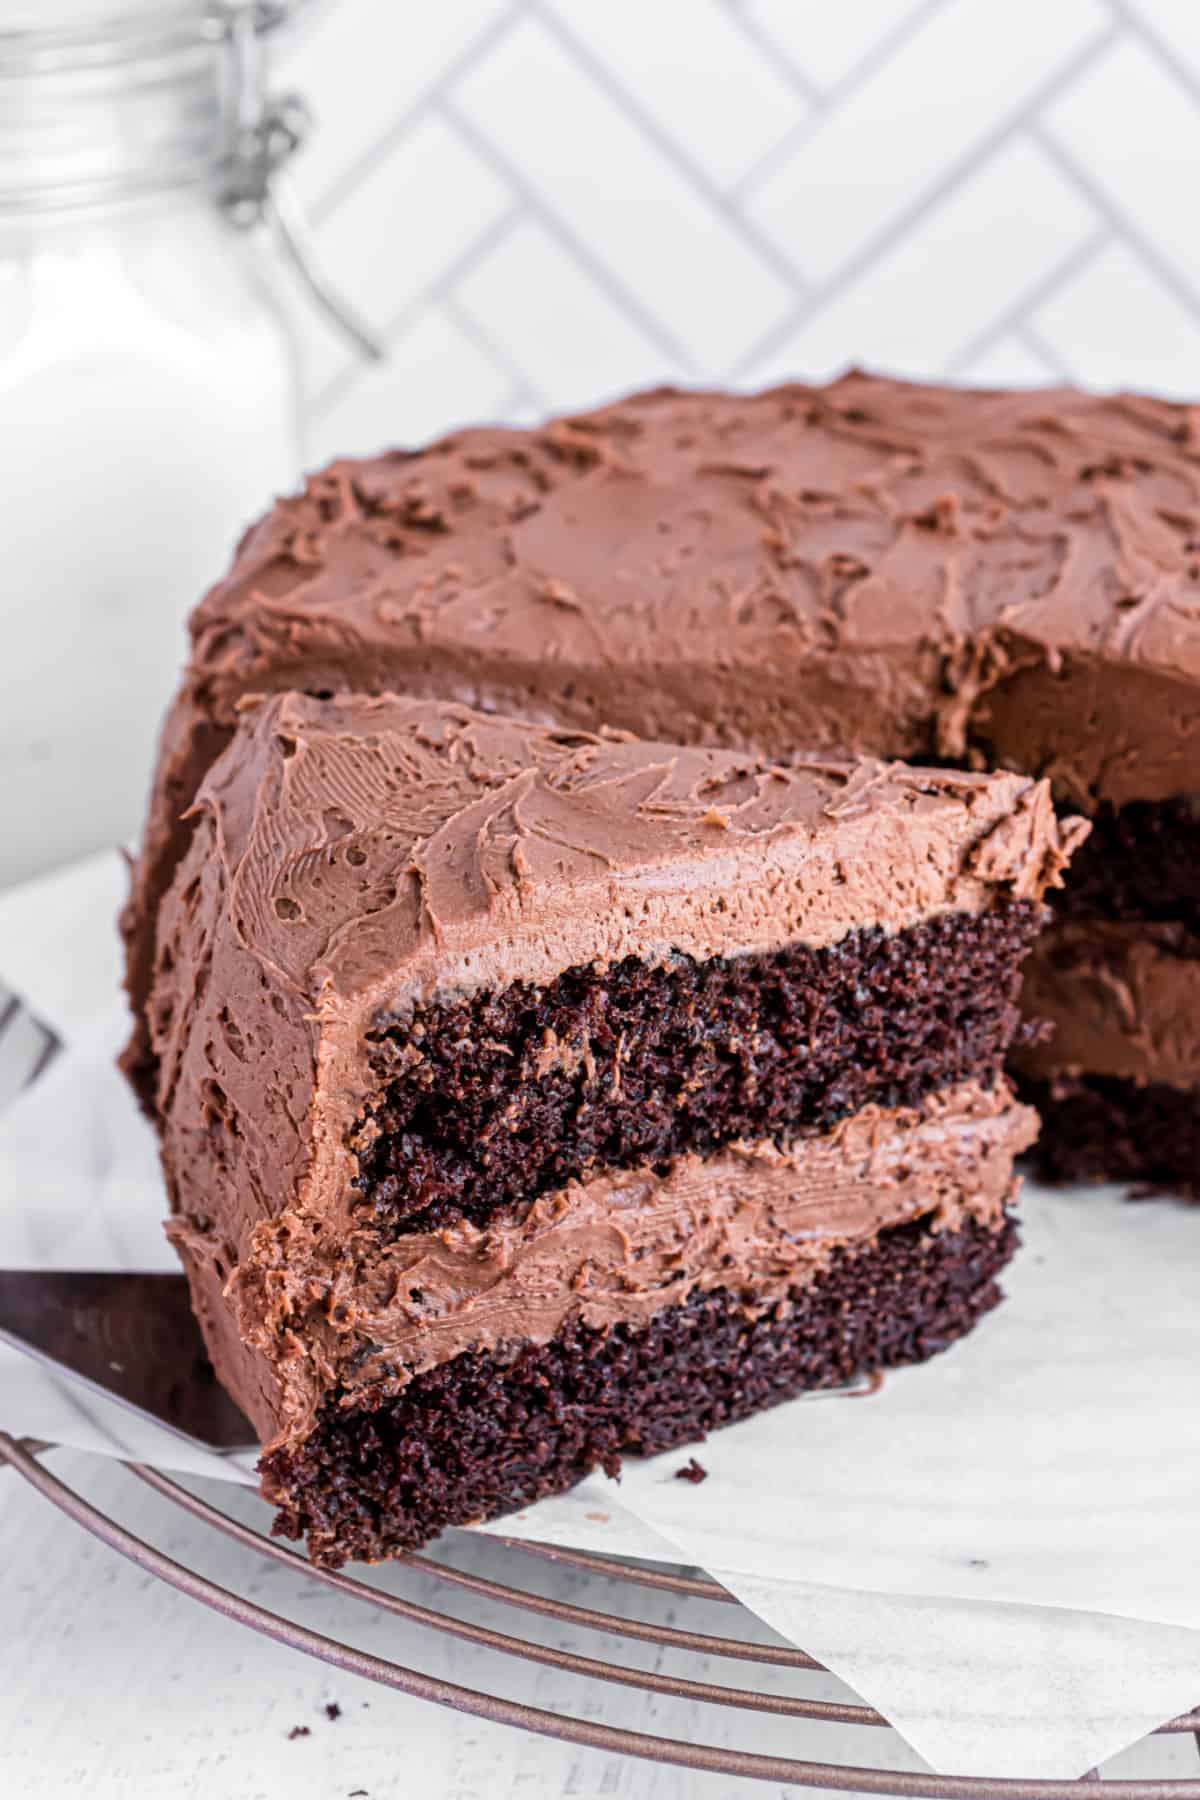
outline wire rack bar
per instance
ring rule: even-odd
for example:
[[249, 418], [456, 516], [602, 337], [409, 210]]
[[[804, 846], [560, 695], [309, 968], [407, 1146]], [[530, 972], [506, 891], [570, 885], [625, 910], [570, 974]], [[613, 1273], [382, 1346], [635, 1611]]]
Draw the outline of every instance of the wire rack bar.
[[[736, 1597], [715, 1581], [702, 1577], [693, 1577], [562, 1546], [491, 1533], [493, 1540], [512, 1550], [596, 1575], [625, 1580], [641, 1585], [683, 1596], [738, 1605]], [[810, 1666], [818, 1668], [823, 1666], [810, 1659]]]
[[[331, 1570], [312, 1565], [302, 1556], [235, 1520], [157, 1472], [132, 1464], [132, 1472], [193, 1516], [254, 1551], [378, 1609], [475, 1644], [574, 1673], [668, 1695], [741, 1708], [858, 1725], [887, 1725], [881, 1714], [865, 1706], [820, 1701], [733, 1688], [618, 1665], [522, 1639], [436, 1611]], [[695, 1634], [659, 1632], [659, 1628], [552, 1602], [535, 1610], [610, 1633], [695, 1650], [713, 1641], [722, 1655], [725, 1640], [698, 1639]], [[402, 1559], [398, 1566], [419, 1569], [485, 1597], [520, 1607], [540, 1598], [418, 1556]], [[757, 1661], [755, 1645], [739, 1644], [738, 1655]]]
[[[956, 1777], [795, 1759], [669, 1738], [581, 1719], [459, 1685], [348, 1645], [265, 1609], [169, 1557], [96, 1508], [37, 1460], [47, 1446], [21, 1443], [0, 1432], [0, 1460], [75, 1523], [142, 1569], [236, 1623], [343, 1671], [470, 1715], [595, 1749], [707, 1772], [793, 1785], [929, 1800], [1078, 1800], [1078, 1782]], [[500, 1653], [533, 1660], [572, 1674], [757, 1712], [776, 1712], [830, 1722], [881, 1725], [887, 1722], [871, 1708], [753, 1692], [661, 1675], [535, 1644], [373, 1588], [339, 1572], [316, 1568], [296, 1553], [229, 1516], [154, 1470], [126, 1465], [164, 1499], [243, 1546], [379, 1609]], [[470, 1594], [531, 1610], [561, 1622], [684, 1650], [811, 1669], [821, 1666], [797, 1651], [781, 1658], [773, 1646], [679, 1631], [546, 1599], [423, 1557], [411, 1557], [404, 1563]], [[708, 1599], [730, 1599], [716, 1584], [681, 1576], [647, 1581], [640, 1565], [523, 1543], [515, 1547], [595, 1573]], [[1104, 1781], [1106, 1800], [1200, 1800], [1200, 1779]], [[1199, 1710], [1172, 1720], [1163, 1731], [1200, 1731]]]

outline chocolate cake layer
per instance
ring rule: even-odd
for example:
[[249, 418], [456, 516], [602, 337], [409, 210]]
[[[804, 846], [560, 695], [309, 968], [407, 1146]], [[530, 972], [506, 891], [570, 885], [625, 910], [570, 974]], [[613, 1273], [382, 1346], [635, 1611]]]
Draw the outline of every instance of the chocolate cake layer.
[[359, 1158], [357, 1215], [396, 1230], [428, 1230], [462, 1215], [479, 1224], [506, 1203], [544, 1193], [593, 1169], [664, 1165], [681, 1153], [708, 1153], [740, 1137], [787, 1143], [803, 1129], [823, 1129], [866, 1105], [909, 1106], [931, 1091], [976, 1076], [995, 1079], [1019, 1022], [1020, 962], [1040, 923], [1040, 908], [1008, 901], [979, 914], [948, 913], [900, 932], [856, 931], [832, 945], [700, 962], [684, 956], [658, 967], [630, 957], [605, 970], [575, 967], [539, 990], [524, 983], [458, 1006], [418, 1010], [400, 1025], [370, 1032], [370, 1071], [381, 1089], [349, 1139]]
[[334, 1396], [303, 1443], [274, 1449], [263, 1461], [264, 1490], [279, 1508], [276, 1531], [291, 1538], [306, 1537], [313, 1560], [336, 1567], [349, 1558], [373, 1560], [410, 1551], [447, 1526], [495, 1517], [567, 1488], [594, 1468], [616, 1474], [622, 1455], [659, 1453], [808, 1390], [848, 1381], [860, 1371], [925, 1360], [958, 1338], [1000, 1298], [995, 1278], [1016, 1247], [1015, 1226], [1003, 1217], [989, 1226], [969, 1218], [955, 1231], [935, 1231], [924, 1219], [895, 1227], [866, 1248], [844, 1248], [817, 1278], [768, 1311], [753, 1315], [725, 1289], [696, 1294], [641, 1325], [618, 1324], [604, 1331], [574, 1319], [545, 1344], [529, 1345], [506, 1358], [472, 1350], [441, 1364], [377, 1406], [339, 1407]]
[[1148, 920], [1179, 924], [1200, 938], [1200, 796], [1183, 794], [1171, 800], [1130, 804], [1117, 812], [1103, 807], [1092, 820], [1091, 834], [1072, 860], [1070, 879], [1054, 897], [1055, 913], [1073, 919]]
[[1127, 1181], [1200, 1201], [1200, 1088], [1174, 1087], [1093, 1076], [1059, 1076], [1051, 1082], [1022, 1082], [1022, 1091], [1042, 1116], [1042, 1127], [1034, 1162], [1039, 1177], [1050, 1182]]
[[[626, 1000], [641, 1021], [633, 1075], [646, 1091], [668, 1080], [668, 1049], [683, 1072], [675, 1110], [687, 1113], [686, 1082], [732, 1061], [745, 1107], [770, 1086], [773, 1037], [808, 1030], [812, 1059], [847, 1057], [844, 1033], [879, 1065], [865, 1088], [847, 1060], [822, 1104], [851, 1106], [912, 1079], [937, 1088], [921, 1106], [941, 1105], [960, 1212], [1002, 1205], [1014, 1150], [1030, 1125], [995, 1077], [1014, 986], [1012, 970], [1045, 885], [1058, 878], [1075, 832], [1056, 822], [1046, 786], [1022, 778], [832, 762], [774, 768], [744, 754], [568, 734], [407, 699], [275, 697], [245, 711], [238, 736], [200, 791], [193, 839], [163, 909], [153, 1004], [164, 1161], [180, 1243], [215, 1364], [271, 1448], [301, 1444], [331, 1393], [406, 1384], [457, 1308], [405, 1261], [413, 1226], [444, 1200], [429, 1166], [406, 1192], [407, 1220], [364, 1192], [362, 1122], [385, 1080], [443, 1093], [452, 1112], [472, 1066], [501, 1081], [507, 1057], [542, 1053], [546, 1114], [511, 1112], [537, 1094], [538, 1070], [486, 1103], [538, 1150], [538, 1174], [517, 1157], [506, 1164], [507, 1208], [478, 1227], [462, 1217], [461, 1197], [439, 1215], [423, 1260], [442, 1268], [450, 1231], [466, 1292], [490, 1253], [470, 1233], [505, 1231], [517, 1267], [521, 1232], [545, 1225], [539, 1181], [584, 1217], [601, 1181], [612, 1205], [635, 1189], [674, 1216], [654, 1184], [675, 1182], [719, 1212], [721, 1146], [680, 1156], [672, 1139], [626, 1145], [645, 1160], [625, 1178], [611, 1164], [615, 1127], [589, 1143], [586, 1178], [565, 1179], [585, 1126], [561, 1101], [560, 1079], [586, 1082], [592, 1030], [600, 1091], [579, 1093], [591, 1105], [613, 1105], [625, 1060], [608, 1037]], [[887, 1195], [866, 1205], [866, 1227], [804, 1226], [805, 1261], [930, 1208], [931, 1164], [926, 1113], [873, 1125], [867, 1109], [823, 1134], [787, 1112], [795, 1097], [780, 1088], [772, 1125], [794, 1142], [727, 1147], [769, 1182], [771, 1216], [785, 1222], [800, 1179], [791, 1157], [828, 1157], [822, 1188]], [[627, 974], [630, 960], [667, 978], [714, 963], [723, 1013], [708, 1015], [703, 987], [673, 995], [668, 1046]], [[610, 1245], [632, 1241], [630, 1220], [602, 1222], [600, 1242], [561, 1284], [581, 1316], [602, 1291]], [[665, 1306], [708, 1273], [679, 1267], [652, 1282], [654, 1234], [618, 1292]], [[527, 1003], [562, 979], [584, 1008], [549, 1042]], [[782, 1225], [741, 1279], [751, 1311], [785, 1265]], [[831, 989], [788, 995], [757, 977], [778, 956], [781, 968], [835, 971]], [[458, 1145], [489, 1132], [468, 1105], [453, 1123]], [[512, 1291], [504, 1343], [532, 1330]], [[819, 1006], [840, 993], [841, 1021], [823, 1032]], [[878, 1159], [900, 1133], [892, 1177]], [[500, 1128], [490, 1133], [489, 1155], [510, 1149]], [[903, 1041], [918, 1052], [907, 1069], [898, 1060]], [[949, 1088], [972, 1055], [971, 1082]], [[873, 1014], [895, 1009], [897, 1030]]]
[[790, 385], [759, 396], [656, 392], [533, 431], [465, 430], [425, 450], [333, 465], [246, 535], [232, 569], [195, 613], [191, 662], [164, 731], [158, 775], [126, 920], [131, 994], [138, 1026], [127, 1064], [147, 1093], [155, 1080], [145, 1024], [158, 905], [192, 832], [186, 809], [248, 694], [287, 688], [437, 695], [572, 728], [626, 727], [650, 738], [740, 746], [775, 759], [807, 748], [988, 762], [1053, 777], [1062, 797], [1085, 810], [1169, 801], [1200, 789], [1200, 438], [1196, 409], [1127, 396], [1093, 397], [1070, 391], [1004, 394], [916, 386], [854, 374], [821, 389]]
[[[662, 1167], [600, 1172], [538, 1199], [497, 1210], [482, 1227], [466, 1221], [369, 1240], [356, 1234], [354, 1268], [334, 1268], [285, 1238], [269, 1261], [266, 1244], [238, 1287], [257, 1290], [262, 1307], [282, 1291], [291, 1301], [290, 1336], [303, 1339], [307, 1361], [320, 1370], [324, 1390], [336, 1386], [343, 1405], [399, 1391], [421, 1372], [470, 1348], [510, 1354], [527, 1342], [546, 1343], [573, 1317], [597, 1328], [644, 1323], [697, 1290], [725, 1289], [737, 1294], [748, 1313], [765, 1311], [820, 1274], [841, 1249], [865, 1247], [886, 1230], [918, 1216], [939, 1231], [956, 1231], [967, 1217], [993, 1228], [1014, 1196], [1013, 1160], [1035, 1140], [1036, 1119], [1001, 1080], [988, 1088], [969, 1081], [904, 1109], [868, 1106], [828, 1131], [801, 1135], [785, 1150], [765, 1141], [737, 1143], [706, 1157], [687, 1154]], [[171, 1228], [215, 1339], [238, 1356], [205, 1232], [178, 1220]], [[313, 1420], [324, 1391], [313, 1386]]]

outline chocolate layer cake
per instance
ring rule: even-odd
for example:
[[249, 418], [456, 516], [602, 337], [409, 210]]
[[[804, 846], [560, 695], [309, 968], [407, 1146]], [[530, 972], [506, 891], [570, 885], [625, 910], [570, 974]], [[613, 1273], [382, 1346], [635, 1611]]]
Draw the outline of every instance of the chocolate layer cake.
[[1018, 1021], [1019, 964], [1069, 850], [1044, 782], [833, 760], [776, 767], [742, 752], [665, 745], [493, 719], [455, 705], [410, 699], [282, 695], [243, 708], [238, 732], [201, 783], [188, 845], [163, 905], [149, 1015], [159, 1072], [156, 1097], [177, 1242], [217, 1369], [263, 1435], [263, 1478], [284, 1529], [327, 1561], [406, 1550], [439, 1529], [534, 1500], [631, 1451], [659, 1450], [811, 1386], [931, 1354], [959, 1335], [998, 1297], [994, 1278], [1012, 1249], [1012, 1157], [1032, 1140], [1035, 1115], [1014, 1100], [1000, 1069]]
[[[186, 811], [206, 770], [231, 736], [243, 695], [285, 689], [433, 695], [575, 729], [625, 728], [651, 738], [747, 748], [774, 758], [826, 749], [1048, 775], [1060, 801], [1096, 819], [1095, 850], [1064, 899], [1098, 983], [1120, 987], [1127, 954], [1108, 924], [1179, 926], [1170, 971], [1199, 967], [1200, 824], [1200, 412], [1135, 397], [978, 393], [908, 385], [854, 374], [821, 390], [792, 385], [757, 397], [659, 392], [533, 431], [464, 430], [424, 451], [335, 464], [246, 535], [231, 571], [195, 613], [191, 662], [164, 731], [160, 767], [126, 923], [137, 1030], [127, 1064], [146, 1096], [155, 1079], [144, 1022], [158, 904], [193, 830]], [[1200, 1058], [1158, 1054], [1166, 1023], [1139, 1012], [1135, 1057], [1128, 1026], [1092, 995], [1054, 1048], [1045, 1045], [1028, 1071], [1048, 1109], [1043, 1145], [1052, 1165], [1128, 1174], [1136, 1131], [1106, 1163], [1095, 1095], [1132, 1121], [1151, 1107], [1177, 1124], [1153, 1154], [1166, 1179], [1196, 1181]], [[1050, 946], [1037, 999], [1078, 993]], [[1141, 996], [1162, 992], [1167, 964]]]

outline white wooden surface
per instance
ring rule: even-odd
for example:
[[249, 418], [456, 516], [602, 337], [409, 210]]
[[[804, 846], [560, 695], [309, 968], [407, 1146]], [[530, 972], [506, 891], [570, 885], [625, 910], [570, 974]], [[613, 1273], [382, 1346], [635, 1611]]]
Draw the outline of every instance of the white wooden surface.
[[[0, 1792], [6, 1800], [83, 1795], [99, 1800], [138, 1795], [167, 1800], [330, 1800], [362, 1790], [376, 1800], [545, 1800], [558, 1796], [620, 1800], [721, 1800], [801, 1791], [619, 1759], [474, 1721], [338, 1673], [244, 1631], [138, 1571], [62, 1517], [7, 1469], [0, 1474]], [[824, 1760], [920, 1767], [892, 1732], [736, 1714], [597, 1685], [497, 1658], [363, 1607], [221, 1539], [169, 1506], [115, 1464], [60, 1452], [51, 1465], [106, 1510], [180, 1560], [264, 1605], [397, 1661], [539, 1704], [657, 1733]], [[746, 1615], [553, 1570], [494, 1545], [459, 1537], [454, 1560], [564, 1598], [716, 1632], [757, 1629]], [[661, 1669], [663, 1653], [541, 1623], [530, 1615], [461, 1598], [430, 1579], [388, 1569], [370, 1577], [432, 1607], [468, 1608], [473, 1619], [589, 1653]], [[699, 1658], [674, 1658], [669, 1665], [694, 1677], [834, 1698], [851, 1697], [834, 1679]], [[1194, 1775], [1198, 1768], [1195, 1744], [1185, 1737], [1153, 1740], [1109, 1764], [1106, 1774]], [[248, 1493], [237, 1501], [251, 1522], [262, 1526], [266, 1510]]]
[[[6, 1796], [149, 1795], [165, 1800], [204, 1795], [207, 1800], [324, 1800], [363, 1788], [372, 1800], [411, 1795], [426, 1800], [500, 1800], [559, 1795], [701, 1800], [779, 1789], [604, 1756], [464, 1718], [341, 1674], [247, 1633], [127, 1564], [61, 1517], [10, 1471], [0, 1473], [0, 1557], [5, 1625], [0, 1651], [0, 1792]], [[177, 1512], [118, 1467], [78, 1455], [58, 1454], [53, 1465], [91, 1498], [177, 1558], [272, 1609], [286, 1611], [323, 1632], [459, 1681], [648, 1731], [803, 1756], [862, 1761], [881, 1755], [909, 1768], [919, 1766], [890, 1732], [751, 1718], [600, 1686], [498, 1659], [362, 1607], [231, 1545]], [[619, 1583], [589, 1581], [482, 1542], [458, 1538], [454, 1558], [566, 1598], [715, 1631], [757, 1630], [747, 1616], [726, 1607], [671, 1602]], [[530, 1615], [460, 1599], [432, 1580], [385, 1571], [374, 1578], [432, 1606], [469, 1607], [473, 1618], [599, 1655], [662, 1668], [663, 1654], [541, 1624]], [[672, 1666], [697, 1678], [848, 1698], [836, 1680], [678, 1656]], [[247, 1517], [261, 1525], [266, 1510], [250, 1495], [238, 1498]], [[325, 1714], [330, 1701], [342, 1708], [336, 1721]]]

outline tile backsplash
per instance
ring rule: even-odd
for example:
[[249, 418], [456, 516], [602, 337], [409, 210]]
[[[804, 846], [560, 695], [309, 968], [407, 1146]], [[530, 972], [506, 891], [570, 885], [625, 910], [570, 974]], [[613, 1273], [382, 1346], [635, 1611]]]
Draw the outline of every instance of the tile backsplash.
[[529, 418], [659, 380], [757, 385], [792, 374], [819, 378], [854, 360], [900, 372], [1007, 385], [1065, 380], [1200, 394], [1200, 233], [1194, 228], [1200, 157], [1200, 4], [1193, 0], [730, 0], [442, 0], [434, 7], [387, 0], [328, 0], [308, 7], [276, 52], [275, 82], [306, 94], [319, 123], [294, 172], [329, 270], [390, 343], [387, 363], [366, 368], [312, 318], [302, 320], [310, 415], [309, 459], [420, 439], [469, 418]]

